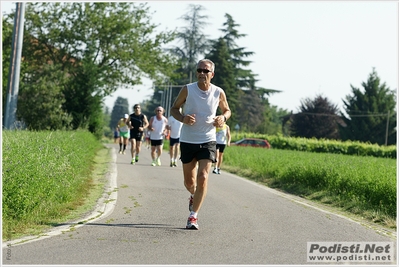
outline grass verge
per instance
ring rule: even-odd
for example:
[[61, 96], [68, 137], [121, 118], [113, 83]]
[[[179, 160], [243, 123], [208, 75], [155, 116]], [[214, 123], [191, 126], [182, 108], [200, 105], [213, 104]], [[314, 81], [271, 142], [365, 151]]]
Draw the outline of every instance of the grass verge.
[[3, 131], [3, 184], [2, 238], [8, 240], [15, 239], [22, 236], [39, 234], [52, 227], [70, 220], [77, 219], [94, 208], [96, 202], [104, 191], [105, 174], [108, 170], [108, 165], [110, 158], [108, 150], [88, 132], [11, 132]]
[[337, 209], [349, 215], [396, 230], [396, 160], [379, 158], [293, 151], [272, 149], [268, 150], [259, 148], [243, 147], [231, 147], [225, 150], [223, 168], [227, 171], [279, 190], [288, 193]]

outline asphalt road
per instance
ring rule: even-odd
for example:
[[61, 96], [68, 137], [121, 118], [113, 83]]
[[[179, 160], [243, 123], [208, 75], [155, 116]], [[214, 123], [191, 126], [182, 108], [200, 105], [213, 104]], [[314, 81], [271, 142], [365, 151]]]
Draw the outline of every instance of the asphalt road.
[[3, 265], [18, 264], [40, 265], [47, 264], [79, 265], [90, 264], [100, 265], [183, 264], [229, 264], [257, 265], [282, 264], [307, 264], [307, 242], [368, 242], [387, 241], [396, 244], [396, 240], [361, 224], [341, 216], [315, 208], [292, 197], [223, 171], [222, 175], [210, 174], [208, 193], [198, 217], [200, 230], [186, 230], [185, 226], [188, 215], [188, 200], [189, 194], [183, 186], [182, 167], [170, 168], [168, 152], [162, 154], [162, 166], [151, 167], [150, 152], [144, 146], [137, 165], [130, 165], [130, 155], [121, 155], [116, 153], [117, 145], [111, 145], [115, 161], [110, 167], [109, 184], [104, 195], [93, 214], [88, 214], [81, 224], [69, 223], [56, 228], [45, 236], [24, 238], [19, 240], [9, 240], [3, 243]]

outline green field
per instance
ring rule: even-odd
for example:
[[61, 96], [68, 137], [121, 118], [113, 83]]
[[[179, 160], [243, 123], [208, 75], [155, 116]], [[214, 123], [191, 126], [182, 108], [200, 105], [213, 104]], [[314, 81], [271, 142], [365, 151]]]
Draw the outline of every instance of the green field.
[[[104, 190], [105, 176], [110, 158], [109, 152], [102, 143], [96, 140], [92, 134], [82, 131], [70, 132], [49, 132], [3, 131], [3, 150], [2, 183], [3, 197], [2, 202], [3, 238], [16, 237], [29, 234], [36, 234], [46, 228], [56, 225], [90, 210]], [[222, 170], [231, 172], [277, 189], [340, 208], [387, 227], [396, 228], [396, 160], [394, 159], [296, 151], [231, 146], [226, 148]]]
[[226, 149], [224, 155], [224, 168], [230, 172], [246, 177], [274, 188], [278, 188], [290, 193], [335, 206], [373, 221], [381, 223], [390, 227], [396, 227], [396, 159], [381, 158], [323, 153], [316, 153], [296, 151], [231, 146]]

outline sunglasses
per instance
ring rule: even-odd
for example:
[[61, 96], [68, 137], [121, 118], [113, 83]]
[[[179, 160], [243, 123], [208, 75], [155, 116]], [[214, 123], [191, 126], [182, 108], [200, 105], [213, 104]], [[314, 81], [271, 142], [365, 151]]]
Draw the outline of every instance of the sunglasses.
[[140, 107], [134, 107], [134, 109], [140, 109]]
[[158, 112], [162, 112], [162, 110], [155, 110]]
[[197, 73], [202, 73], [202, 72], [206, 74], [210, 73], [208, 72], [212, 72], [212, 71], [205, 69], [197, 69]]

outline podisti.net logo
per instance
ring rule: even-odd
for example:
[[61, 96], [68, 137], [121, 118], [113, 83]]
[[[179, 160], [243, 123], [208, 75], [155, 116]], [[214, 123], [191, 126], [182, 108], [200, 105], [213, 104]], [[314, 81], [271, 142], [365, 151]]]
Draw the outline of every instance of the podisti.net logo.
[[344, 262], [348, 263], [353, 262], [363, 262], [383, 263], [394, 262], [394, 250], [395, 250], [393, 242], [307, 242], [307, 262]]

